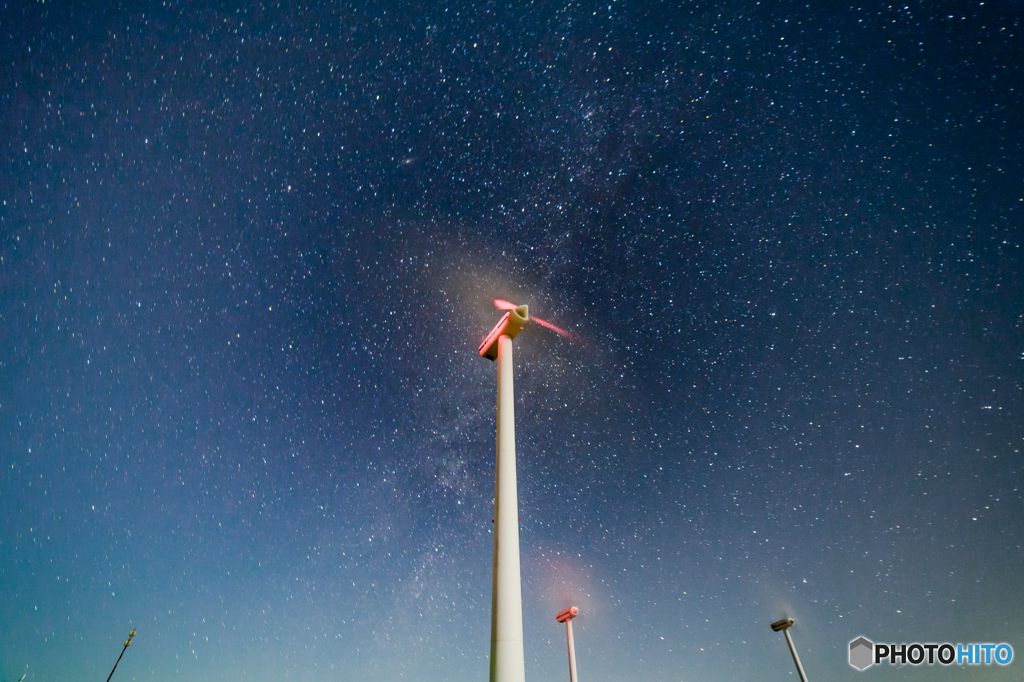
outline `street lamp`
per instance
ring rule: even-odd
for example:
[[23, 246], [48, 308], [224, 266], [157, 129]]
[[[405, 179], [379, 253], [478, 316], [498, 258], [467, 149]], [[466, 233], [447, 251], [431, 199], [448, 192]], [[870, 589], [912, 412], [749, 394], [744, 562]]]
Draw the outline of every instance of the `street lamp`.
[[807, 678], [797, 653], [790, 635], [787, 629], [795, 623], [794, 619], [790, 618], [784, 618], [770, 624], [773, 631], [783, 631], [785, 637], [797, 669], [801, 682], [807, 682]]
[[578, 615], [579, 611], [577, 607], [571, 607], [562, 611], [556, 615], [557, 622], [565, 622], [567, 631], [570, 682], [577, 682], [576, 665], [573, 633], [571, 620]]
[[498, 363], [497, 434], [492, 591], [492, 609], [490, 663], [490, 682], [525, 682], [525, 657], [524, 652], [516, 469], [512, 340], [529, 320], [529, 310], [525, 304], [508, 310], [479, 346], [480, 355]]

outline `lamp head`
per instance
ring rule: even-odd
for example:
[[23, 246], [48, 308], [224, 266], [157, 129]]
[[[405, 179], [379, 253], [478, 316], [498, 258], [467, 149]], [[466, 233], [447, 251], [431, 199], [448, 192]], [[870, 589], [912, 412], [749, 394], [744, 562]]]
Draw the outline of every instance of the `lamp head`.
[[522, 305], [512, 309], [508, 310], [498, 323], [482, 342], [479, 349], [480, 355], [492, 361], [497, 360], [498, 350], [498, 340], [503, 334], [513, 339], [529, 320], [529, 311], [528, 306]]
[[556, 616], [556, 621], [560, 623], [568, 621], [577, 616], [579, 612], [578, 607], [570, 607], [560, 612]]
[[786, 629], [794, 624], [794, 619], [790, 618], [783, 618], [771, 624], [772, 630], [778, 632]]

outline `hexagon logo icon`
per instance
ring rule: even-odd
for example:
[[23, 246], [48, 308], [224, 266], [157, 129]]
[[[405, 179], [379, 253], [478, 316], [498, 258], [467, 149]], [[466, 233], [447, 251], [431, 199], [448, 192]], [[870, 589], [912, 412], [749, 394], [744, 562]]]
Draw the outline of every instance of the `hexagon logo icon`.
[[849, 661], [850, 665], [861, 671], [873, 664], [873, 650], [874, 646], [872, 642], [863, 637], [859, 637], [849, 643]]

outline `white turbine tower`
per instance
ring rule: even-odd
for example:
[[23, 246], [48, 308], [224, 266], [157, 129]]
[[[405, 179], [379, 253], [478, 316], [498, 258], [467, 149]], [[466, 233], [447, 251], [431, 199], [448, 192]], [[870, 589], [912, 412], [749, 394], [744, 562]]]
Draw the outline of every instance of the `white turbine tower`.
[[515, 440], [512, 340], [530, 319], [527, 305], [510, 308], [479, 346], [480, 355], [498, 363], [497, 436], [492, 593], [492, 609], [490, 663], [490, 682], [525, 682], [525, 663], [523, 632]]

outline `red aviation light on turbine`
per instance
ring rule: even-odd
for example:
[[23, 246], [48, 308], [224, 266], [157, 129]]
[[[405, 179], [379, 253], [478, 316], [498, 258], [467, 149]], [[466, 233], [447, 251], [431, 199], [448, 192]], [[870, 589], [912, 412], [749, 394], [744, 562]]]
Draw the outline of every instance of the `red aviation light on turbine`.
[[513, 339], [530, 319], [528, 306], [522, 305], [508, 310], [498, 323], [482, 342], [479, 348], [480, 355], [492, 361], [497, 360], [498, 348], [498, 340], [501, 335], [505, 335]]

